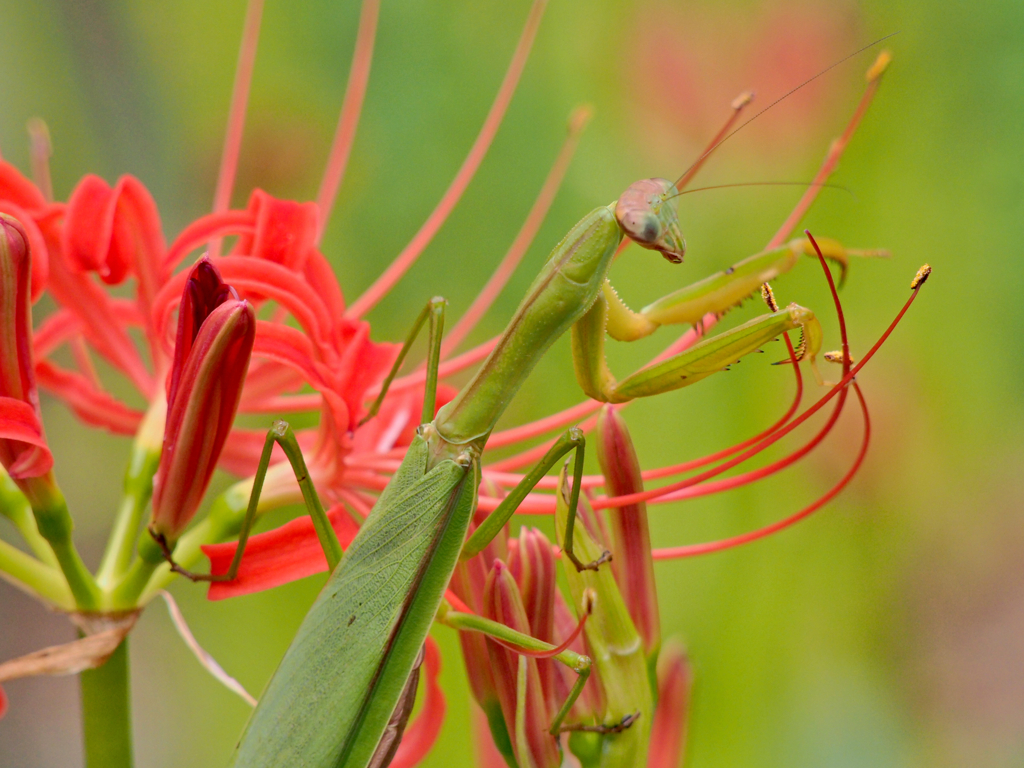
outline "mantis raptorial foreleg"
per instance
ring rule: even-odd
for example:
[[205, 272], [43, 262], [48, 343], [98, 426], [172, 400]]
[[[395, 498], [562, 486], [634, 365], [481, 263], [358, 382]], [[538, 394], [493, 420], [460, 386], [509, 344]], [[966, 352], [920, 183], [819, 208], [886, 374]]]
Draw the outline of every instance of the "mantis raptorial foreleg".
[[[683, 352], [617, 381], [608, 368], [604, 355], [605, 333], [620, 341], [636, 340], [667, 324], [690, 324], [700, 329], [703, 318], [709, 314], [720, 316], [752, 294], [761, 286], [793, 266], [801, 254], [815, 253], [809, 242], [801, 237], [784, 246], [758, 254], [706, 279], [672, 293], [636, 313], [626, 306], [607, 280], [593, 305], [572, 328], [572, 343], [577, 379], [586, 393], [598, 401], [617, 403], [662, 393], [687, 386], [727, 367], [785, 332], [799, 328], [803, 335], [796, 360], [809, 359], [816, 379], [822, 381], [814, 360], [820, 349], [822, 334], [819, 323], [811, 311], [795, 304], [751, 320], [731, 330], [704, 340]], [[841, 266], [841, 280], [845, 275], [849, 255], [884, 255], [883, 251], [851, 251], [832, 240], [824, 240], [823, 255]]]
[[[670, 324], [690, 324], [700, 329], [706, 314], [720, 316], [757, 292], [760, 286], [793, 268], [801, 256], [816, 258], [816, 253], [807, 238], [796, 238], [782, 246], [756, 254], [706, 278], [672, 292], [638, 311], [631, 310], [619, 297], [608, 281], [604, 284], [602, 293], [608, 304], [608, 335], [619, 341], [633, 341], [651, 334], [660, 326]], [[845, 282], [850, 256], [873, 257], [888, 256], [885, 250], [848, 250], [836, 240], [822, 238], [818, 242], [826, 259], [838, 265], [840, 272], [839, 287]]]

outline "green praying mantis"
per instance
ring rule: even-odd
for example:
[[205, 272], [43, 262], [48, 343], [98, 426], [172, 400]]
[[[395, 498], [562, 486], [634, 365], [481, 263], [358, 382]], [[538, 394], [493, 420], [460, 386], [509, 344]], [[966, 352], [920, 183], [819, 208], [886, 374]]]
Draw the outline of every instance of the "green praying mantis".
[[[822, 330], [812, 311], [795, 304], [769, 312], [618, 381], [605, 364], [604, 335], [624, 342], [644, 337], [664, 324], [700, 325], [708, 312], [720, 316], [814, 251], [802, 238], [758, 254], [696, 284], [672, 293], [637, 312], [626, 307], [606, 277], [624, 237], [679, 264], [686, 250], [675, 210], [676, 182], [650, 178], [632, 184], [615, 203], [592, 210], [556, 245], [487, 359], [469, 383], [434, 416], [445, 302], [433, 298], [418, 318], [366, 418], [374, 416], [422, 326], [429, 326], [426, 384], [421, 424], [404, 458], [347, 551], [343, 553], [306, 473], [302, 455], [286, 424], [278, 422], [268, 435], [234, 562], [223, 579], [235, 578], [274, 444], [281, 444], [295, 471], [332, 571], [250, 718], [232, 759], [233, 766], [386, 766], [393, 755], [414, 694], [421, 648], [439, 610], [451, 626], [483, 632], [530, 650], [551, 650], [551, 646], [487, 620], [453, 612], [441, 604], [457, 562], [480, 553], [544, 475], [574, 451], [573, 484], [561, 484], [559, 523], [564, 554], [579, 574], [599, 574], [608, 555], [574, 526], [583, 470], [584, 438], [579, 429], [569, 429], [467, 540], [481, 478], [481, 455], [494, 426], [536, 364], [557, 338], [570, 331], [576, 376], [585, 394], [599, 401], [619, 403], [683, 388], [726, 368], [789, 330], [803, 333], [794, 359], [813, 362], [821, 346]], [[608, 710], [623, 713], [593, 727], [610, 741], [599, 761], [606, 766], [644, 766], [646, 758], [645, 718], [650, 721], [651, 693], [622, 693]], [[551, 725], [552, 735], [571, 728], [564, 722], [589, 673], [591, 660], [565, 650], [555, 657], [579, 673], [577, 683]], [[825, 256], [846, 266], [847, 252], [838, 243], [820, 240]], [[569, 581], [578, 605], [588, 603], [589, 577]], [[594, 581], [589, 594], [611, 591]]]
[[[708, 311], [722, 313], [791, 266], [808, 248], [801, 239], [754, 256], [690, 288], [676, 292], [639, 312], [630, 311], [615, 294], [605, 275], [624, 235], [675, 262], [682, 261], [684, 245], [673, 203], [674, 183], [660, 178], [636, 182], [612, 205], [599, 207], [582, 219], [556, 246], [491, 353], [471, 382], [433, 418], [444, 303], [434, 298], [419, 317], [370, 412], [374, 413], [418, 331], [429, 321], [428, 373], [422, 424], [403, 461], [343, 557], [310, 483], [303, 483], [307, 503], [324, 537], [332, 575], [310, 610], [250, 719], [233, 759], [235, 766], [311, 765], [358, 767], [377, 764], [378, 744], [392, 719], [458, 560], [476, 555], [508, 520], [539, 479], [573, 450], [575, 482], [567, 500], [565, 554], [578, 570], [596, 570], [603, 558], [574, 552], [573, 528], [583, 466], [584, 438], [578, 429], [569, 429], [467, 541], [465, 536], [475, 509], [482, 451], [496, 422], [538, 360], [558, 337], [571, 328], [576, 374], [585, 393], [604, 402], [619, 402], [685, 387], [724, 368], [789, 330], [804, 332], [798, 357], [813, 360], [821, 345], [821, 328], [811, 311], [796, 304], [761, 316], [617, 382], [608, 371], [603, 352], [604, 331], [619, 339], [639, 338], [662, 324], [698, 324]], [[234, 577], [274, 441], [283, 442], [301, 480], [305, 475], [300, 454], [281, 424], [268, 437], [236, 560], [226, 578]], [[496, 626], [487, 628], [526, 648], [538, 645]], [[568, 663], [585, 674], [588, 661], [577, 657]], [[552, 728], [557, 730], [573, 701], [569, 698]], [[836, 243], [828, 251], [839, 260], [845, 255]]]

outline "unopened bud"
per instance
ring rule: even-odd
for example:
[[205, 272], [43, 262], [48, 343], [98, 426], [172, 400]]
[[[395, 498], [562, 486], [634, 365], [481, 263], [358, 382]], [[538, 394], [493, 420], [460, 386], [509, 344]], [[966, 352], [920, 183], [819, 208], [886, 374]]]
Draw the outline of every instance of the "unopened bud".
[[186, 285], [179, 316], [177, 341], [168, 394], [168, 409], [160, 464], [154, 482], [152, 532], [172, 545], [191, 520], [204, 494], [232, 425], [244, 382], [255, 337], [255, 312], [248, 302], [239, 300], [235, 292], [220, 279], [220, 275], [210, 262], [203, 258], [194, 268]]
[[31, 500], [34, 494], [28, 486], [35, 484], [32, 479], [47, 475], [52, 467], [53, 459], [44, 439], [34, 374], [32, 348], [31, 303], [31, 254], [25, 229], [18, 220], [5, 214], [0, 214], [0, 462]]
[[[646, 504], [641, 502], [609, 509], [609, 528], [613, 557], [611, 565], [633, 622], [644, 641], [645, 652], [649, 655], [655, 653], [660, 643], [660, 624]], [[605, 480], [608, 496], [628, 495], [643, 491], [641, 470], [626, 424], [616, 409], [606, 405], [599, 417], [596, 431], [597, 455]]]
[[[556, 768], [562, 763], [556, 740], [547, 732], [551, 719], [535, 659], [517, 654], [489, 639], [488, 646], [496, 688], [506, 727], [518, 764], [541, 768]], [[485, 616], [519, 632], [529, 635], [530, 627], [519, 589], [514, 578], [506, 565], [496, 560], [489, 576], [485, 592]], [[525, 700], [519, 701], [519, 678], [525, 672]], [[522, 729], [517, 729], [517, 711], [523, 707], [524, 724]]]
[[651, 735], [651, 745], [647, 768], [677, 768], [681, 765], [685, 747], [692, 680], [692, 670], [686, 653], [678, 643], [667, 642], [660, 654], [657, 665], [658, 699]]

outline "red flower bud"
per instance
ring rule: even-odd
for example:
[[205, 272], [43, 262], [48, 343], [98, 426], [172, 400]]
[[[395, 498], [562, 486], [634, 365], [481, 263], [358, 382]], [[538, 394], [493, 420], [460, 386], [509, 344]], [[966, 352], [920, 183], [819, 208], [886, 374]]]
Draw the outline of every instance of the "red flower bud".
[[[613, 554], [612, 569], [634, 624], [642, 637], [647, 655], [655, 653], [660, 643], [660, 623], [646, 506], [644, 502], [609, 509], [610, 547]], [[643, 491], [641, 471], [626, 424], [616, 409], [606, 406], [599, 416], [596, 433], [597, 454], [609, 496], [627, 495]]]
[[668, 642], [661, 652], [657, 663], [658, 701], [652, 728], [647, 768], [676, 768], [681, 765], [685, 746], [692, 679], [692, 672], [687, 655], [678, 643]]
[[[530, 766], [534, 768], [556, 768], [561, 762], [556, 740], [548, 733], [551, 717], [542, 688], [536, 660], [516, 653], [488, 639], [488, 647], [497, 694], [516, 758], [520, 766]], [[507, 566], [500, 561], [495, 561], [485, 588], [485, 616], [520, 632], [529, 633], [530, 627], [519, 589]], [[517, 691], [521, 665], [526, 665], [525, 701], [519, 702]], [[516, 730], [517, 706], [525, 707], [525, 724], [522, 730]]]
[[154, 482], [152, 530], [172, 544], [189, 523], [203, 496], [233, 422], [247, 371], [255, 337], [255, 312], [248, 302], [239, 300], [233, 289], [222, 281], [216, 268], [204, 258], [193, 269], [186, 284], [180, 310], [174, 361], [169, 380], [168, 407], [160, 464]]
[[[540, 530], [524, 528], [520, 530], [518, 545], [510, 551], [508, 566], [519, 587], [532, 636], [546, 642], [554, 642], [556, 579], [556, 565], [551, 543]], [[556, 711], [554, 678], [556, 662], [550, 658], [537, 661], [542, 687], [552, 712]]]
[[0, 463], [25, 491], [25, 479], [44, 475], [52, 468], [53, 459], [44, 439], [33, 368], [30, 286], [31, 282], [31, 255], [25, 230], [17, 219], [0, 213]]

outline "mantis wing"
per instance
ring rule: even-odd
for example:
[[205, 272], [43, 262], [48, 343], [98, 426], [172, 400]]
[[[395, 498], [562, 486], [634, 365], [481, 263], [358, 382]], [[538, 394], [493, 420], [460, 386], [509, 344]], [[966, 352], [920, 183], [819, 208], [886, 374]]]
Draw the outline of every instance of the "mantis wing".
[[427, 472], [427, 444], [417, 436], [400, 467], [312, 607], [248, 723], [234, 757], [233, 766], [341, 766], [361, 768], [369, 762], [401, 694], [437, 610], [460, 551], [475, 503], [477, 465], [443, 461]]

